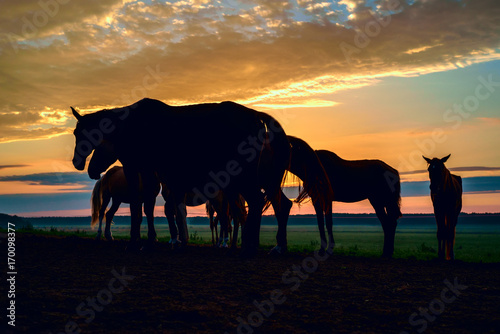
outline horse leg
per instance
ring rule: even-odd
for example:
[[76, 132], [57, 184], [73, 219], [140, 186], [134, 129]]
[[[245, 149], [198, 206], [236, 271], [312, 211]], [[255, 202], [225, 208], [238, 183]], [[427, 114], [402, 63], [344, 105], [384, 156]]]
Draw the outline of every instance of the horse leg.
[[445, 223], [445, 216], [441, 214], [435, 213], [435, 215], [437, 226], [438, 251], [438, 258], [442, 260], [446, 259], [445, 258], [445, 242], [446, 238]]
[[242, 200], [240, 195], [237, 195], [237, 199], [229, 202], [231, 215], [233, 222], [234, 226], [232, 232], [231, 248], [236, 250], [238, 239], [238, 232], [241, 221], [242, 224], [245, 220], [246, 214], [244, 206], [244, 201]]
[[321, 255], [323, 255], [327, 247], [327, 241], [325, 231], [325, 226], [323, 209], [320, 202], [316, 200], [313, 204], [316, 213], [318, 228], [320, 235], [321, 244], [320, 251], [319, 251]]
[[233, 219], [234, 226], [232, 236], [231, 247], [232, 249], [236, 249], [237, 248], [238, 236], [239, 225], [240, 225], [238, 219]]
[[277, 246], [272, 249], [270, 253], [284, 254], [287, 250], [287, 234], [286, 236], [287, 223], [290, 211], [293, 204], [285, 195], [280, 189], [281, 193], [277, 195], [279, 196], [274, 196], [271, 200], [272, 205], [278, 222], [278, 230], [276, 238], [277, 242]]
[[233, 228], [231, 222], [232, 224], [232, 220], [234, 223], [234, 219], [231, 217], [229, 217], [228, 224], [228, 230], [229, 244], [232, 244], [232, 234]]
[[109, 241], [113, 241], [113, 239], [111, 231], [111, 226], [113, 218], [121, 203], [122, 202], [114, 199], [113, 199], [111, 208], [110, 208], [106, 214], [106, 221], [105, 234], [104, 232], [105, 238]]
[[156, 197], [160, 189], [160, 184], [158, 179], [156, 175], [153, 171], [149, 171], [146, 173], [142, 173], [142, 183], [143, 187], [142, 196], [144, 203], [144, 212], [146, 216], [148, 225], [148, 238], [147, 247], [153, 249], [154, 245], [157, 240], [157, 236], [154, 225], [154, 209], [156, 201]]
[[327, 254], [332, 254], [335, 246], [335, 242], [333, 234], [333, 221], [332, 206], [333, 206], [332, 202], [328, 202], [327, 205], [325, 212], [325, 217], [327, 232], [328, 232], [329, 244], [327, 250]]
[[156, 203], [155, 197], [150, 196], [146, 196], [144, 199], [144, 212], [146, 216], [148, 225], [148, 247], [153, 248], [154, 244], [157, 240], [157, 236], [154, 225], [154, 213], [155, 201]]
[[219, 217], [218, 215], [214, 218], [214, 222], [215, 240], [215, 245], [217, 248], [220, 244], [219, 232], [218, 228], [219, 222]]
[[163, 185], [162, 191], [162, 195], [165, 201], [164, 208], [164, 212], [168, 222], [170, 235], [171, 235], [170, 244], [178, 240], [178, 232], [177, 227], [175, 221], [175, 202], [173, 197], [171, 193]]
[[179, 240], [181, 241], [182, 245], [186, 245], [188, 241], [187, 216], [187, 210], [184, 201], [177, 201], [176, 210], [176, 222], [179, 233]]
[[264, 196], [259, 190], [253, 192], [243, 193], [243, 196], [248, 204], [248, 215], [245, 223], [242, 228], [242, 246], [241, 257], [246, 258], [252, 257], [256, 255], [259, 243], [259, 235], [263, 208], [265, 203]]
[[228, 246], [227, 242], [228, 240], [228, 225], [229, 223], [227, 214], [218, 214], [218, 218], [220, 215], [219, 223], [220, 221], [220, 243], [221, 243], [220, 247], [227, 248]]
[[142, 220], [142, 204], [140, 198], [140, 188], [139, 173], [137, 169], [131, 168], [126, 168], [124, 165], [124, 171], [129, 188], [130, 194], [130, 204], [131, 220], [130, 239], [128, 247], [127, 245], [127, 250], [132, 251], [136, 251], [140, 249], [139, 241], [140, 239], [140, 228]]
[[[214, 213], [211, 207], [208, 209], [209, 219], [210, 226], [212, 237], [212, 242], [213, 246], [217, 245], [215, 244], [214, 227]], [[207, 206], [209, 205], [211, 204], [207, 204]]]
[[455, 239], [457, 218], [453, 217], [453, 218], [448, 217], [447, 234], [447, 255], [446, 259], [449, 260], [453, 260], [455, 259], [454, 252], [454, 245]]
[[395, 230], [396, 226], [389, 218], [384, 205], [373, 200], [369, 200], [371, 204], [375, 210], [377, 216], [382, 226], [384, 234], [384, 241], [382, 257], [391, 258], [393, 254], [394, 250], [394, 242]]
[[390, 258], [393, 256], [394, 251], [395, 235], [397, 224], [397, 220], [393, 219], [391, 219], [388, 215], [385, 222], [383, 225], [384, 234], [384, 238], [383, 257]]
[[[101, 239], [102, 231], [102, 224], [103, 220], [105, 217], [105, 210], [106, 210], [110, 200], [110, 196], [106, 193], [108, 192], [103, 192], [102, 196], [102, 200], [101, 207], [99, 211], [99, 225], [97, 233], [96, 240], [100, 240]], [[108, 223], [107, 219], [106, 218], [106, 227]]]

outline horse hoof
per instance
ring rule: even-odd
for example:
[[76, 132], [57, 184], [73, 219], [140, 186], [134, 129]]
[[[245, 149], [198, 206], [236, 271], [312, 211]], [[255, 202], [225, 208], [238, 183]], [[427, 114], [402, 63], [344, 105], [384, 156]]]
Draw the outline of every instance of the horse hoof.
[[270, 255], [279, 255], [279, 256], [283, 255], [287, 253], [287, 249], [280, 246], [276, 246], [267, 254]]
[[176, 251], [180, 250], [181, 249], [183, 244], [180, 240], [176, 239], [170, 239], [169, 243], [170, 245], [171, 250]]

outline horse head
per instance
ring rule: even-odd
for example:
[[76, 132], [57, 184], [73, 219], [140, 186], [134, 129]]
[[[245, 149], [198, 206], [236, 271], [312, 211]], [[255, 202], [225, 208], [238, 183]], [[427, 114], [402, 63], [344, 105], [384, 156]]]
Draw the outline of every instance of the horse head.
[[93, 115], [81, 115], [72, 107], [71, 107], [73, 115], [78, 120], [74, 131], [75, 141], [75, 148], [72, 161], [74, 166], [77, 170], [84, 170], [86, 159], [92, 152], [103, 140], [103, 133], [99, 127], [99, 120]]
[[104, 172], [114, 163], [118, 160], [117, 156], [115, 152], [114, 146], [110, 141], [103, 140], [101, 144], [95, 148], [91, 159], [88, 168], [88, 174], [91, 179], [99, 180], [100, 174]]
[[427, 162], [429, 164], [428, 169], [431, 186], [430, 184], [431, 193], [435, 194], [440, 191], [445, 179], [445, 177], [448, 171], [444, 164], [449, 158], [452, 155], [450, 154], [442, 159], [436, 158], [430, 159], [423, 156], [423, 157]]

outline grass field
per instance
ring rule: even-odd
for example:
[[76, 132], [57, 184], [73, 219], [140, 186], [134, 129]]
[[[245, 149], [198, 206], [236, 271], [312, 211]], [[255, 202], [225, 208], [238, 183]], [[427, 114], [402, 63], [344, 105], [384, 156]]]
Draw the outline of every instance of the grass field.
[[[468, 262], [500, 262], [500, 250], [498, 246], [500, 239], [497, 223], [483, 228], [471, 228], [477, 225], [464, 225], [457, 227], [457, 233], [455, 247], [456, 259]], [[335, 252], [339, 254], [368, 257], [379, 257], [382, 251], [383, 241], [383, 234], [380, 225], [375, 224], [367, 225], [354, 225], [334, 226], [334, 235], [336, 243]], [[411, 224], [400, 224], [396, 233], [395, 250], [394, 257], [423, 260], [429, 260], [437, 257], [437, 239], [433, 225]], [[319, 248], [320, 242], [317, 226], [313, 225], [297, 225], [291, 224], [287, 230], [289, 250], [293, 252], [313, 251]], [[76, 235], [84, 237], [94, 237], [96, 232], [86, 225], [79, 228], [56, 225], [51, 227], [22, 229], [18, 232], [41, 234], [58, 235]], [[190, 243], [195, 244], [211, 244], [211, 232], [207, 224], [189, 225]], [[273, 225], [262, 225], [260, 239], [261, 249], [271, 249], [275, 244], [275, 238], [277, 227]], [[117, 224], [112, 227], [114, 237], [120, 239], [127, 239], [129, 235], [129, 226], [125, 224]], [[170, 235], [166, 224], [156, 224], [159, 242], [168, 242]], [[144, 223], [142, 229], [142, 235], [146, 239], [147, 227]]]

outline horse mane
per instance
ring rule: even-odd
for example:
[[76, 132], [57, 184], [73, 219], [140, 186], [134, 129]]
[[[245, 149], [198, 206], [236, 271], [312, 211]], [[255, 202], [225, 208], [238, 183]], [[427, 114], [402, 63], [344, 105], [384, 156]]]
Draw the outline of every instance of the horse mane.
[[[258, 117], [264, 126], [266, 131], [266, 137], [259, 158], [258, 166], [261, 167], [261, 164], [264, 159], [266, 154], [277, 155], [281, 154], [283, 156], [278, 156], [277, 159], [283, 161], [288, 161], [288, 166], [270, 166], [270, 168], [279, 168], [275, 171], [280, 172], [279, 167], [284, 167], [287, 171], [289, 168], [291, 155], [290, 146], [287, 136], [277, 135], [278, 132], [284, 132], [283, 128], [279, 122], [271, 116], [262, 112], [257, 112]], [[285, 172], [282, 177], [280, 187], [277, 191], [278, 206], [281, 202], [281, 198], [282, 194], [281, 187], [285, 184], [286, 174]], [[266, 194], [264, 207], [263, 208], [262, 213], [266, 212], [268, 208], [272, 205], [271, 200], [272, 195]], [[271, 172], [271, 175], [274, 171], [265, 170], [267, 171], [263, 176], [259, 171], [259, 177], [265, 180]], [[273, 138], [270, 139], [269, 132], [274, 131]]]
[[292, 157], [290, 167], [290, 171], [298, 177], [302, 179], [303, 183], [303, 187], [301, 188], [299, 182], [299, 194], [295, 200], [296, 203], [301, 204], [309, 197], [315, 202], [319, 202], [323, 208], [326, 208], [327, 204], [333, 200], [333, 192], [330, 181], [324, 168], [314, 150], [304, 141], [296, 137], [288, 136], [291, 147]]

